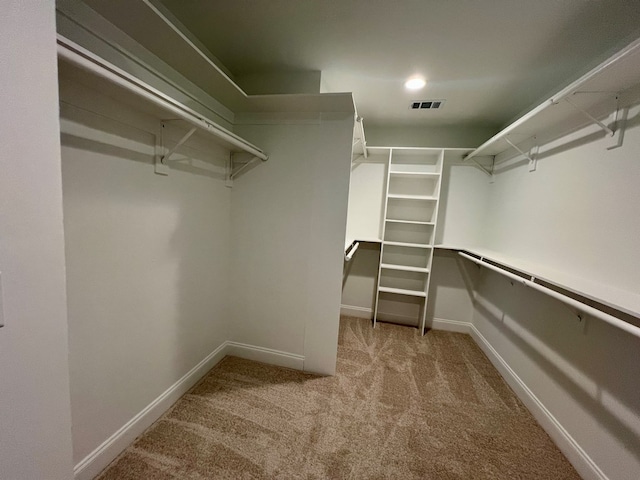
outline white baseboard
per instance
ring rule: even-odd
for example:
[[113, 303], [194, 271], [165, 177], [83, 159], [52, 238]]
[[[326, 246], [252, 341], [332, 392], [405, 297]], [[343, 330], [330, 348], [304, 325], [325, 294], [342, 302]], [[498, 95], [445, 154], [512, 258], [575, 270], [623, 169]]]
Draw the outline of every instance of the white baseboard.
[[112, 435], [74, 467], [74, 480], [90, 480], [95, 477], [141, 434], [150, 426], [201, 378], [227, 355], [231, 355], [270, 364], [303, 370], [304, 362], [303, 356], [235, 342], [226, 341], [204, 359]]
[[304, 370], [304, 356], [261, 347], [257, 346], [228, 341], [227, 344], [226, 354], [246, 359], [279, 366], [300, 370]]
[[370, 308], [356, 306], [346, 305], [341, 305], [340, 312], [341, 315], [350, 316], [359, 318], [372, 319], [373, 315], [373, 310]]
[[470, 324], [470, 333], [475, 342], [483, 351], [505, 380], [566, 457], [584, 480], [608, 480], [608, 478], [597, 465], [527, 386], [512, 369], [474, 325]]
[[438, 318], [433, 318], [430, 328], [435, 330], [439, 330], [453, 332], [469, 334], [471, 333], [472, 325], [470, 322], [465, 322], [461, 321], [444, 319]]

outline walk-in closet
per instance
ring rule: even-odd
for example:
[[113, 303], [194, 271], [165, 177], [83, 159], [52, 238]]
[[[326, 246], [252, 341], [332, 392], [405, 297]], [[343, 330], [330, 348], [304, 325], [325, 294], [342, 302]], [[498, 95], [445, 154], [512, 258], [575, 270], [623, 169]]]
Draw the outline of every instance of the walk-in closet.
[[60, 479], [235, 478], [444, 478], [633, 480], [640, 477], [640, 214], [640, 7], [625, 0], [582, 1], [372, 2], [361, 0], [292, 1], [66, 0], [44, 2], [9, 0], [0, 17], [0, 136], [3, 146], [0, 170], [0, 478], [10, 480]]

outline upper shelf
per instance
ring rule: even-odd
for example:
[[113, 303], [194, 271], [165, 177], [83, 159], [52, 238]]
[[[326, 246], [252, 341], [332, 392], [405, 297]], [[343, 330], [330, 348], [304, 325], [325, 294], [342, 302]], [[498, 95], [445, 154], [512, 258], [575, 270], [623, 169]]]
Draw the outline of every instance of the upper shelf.
[[636, 318], [640, 318], [640, 294], [597, 282], [562, 271], [556, 269], [547, 265], [521, 259], [480, 247], [472, 247], [441, 245], [436, 245], [435, 249], [442, 249], [466, 252], [505, 266], [512, 270], [516, 270], [528, 276], [536, 278], [572, 293], [609, 307]]
[[235, 134], [223, 128], [194, 110], [146, 84], [132, 75], [109, 63], [80, 46], [59, 35], [58, 40], [58, 54], [61, 72], [71, 74], [76, 79], [102, 92], [122, 100], [126, 103], [161, 119], [173, 118], [177, 117], [187, 122], [198, 129], [216, 137], [219, 144], [233, 153], [245, 152], [264, 161], [268, 159], [268, 155], [264, 151]]
[[[514, 147], [509, 141], [515, 144], [536, 136], [541, 140], [540, 136], [552, 133], [558, 137], [582, 127], [616, 110], [616, 97], [629, 90], [640, 83], [640, 40], [639, 38], [578, 79], [543, 102], [502, 130], [466, 156], [465, 160], [485, 156], [495, 157]], [[595, 119], [590, 120], [588, 114]], [[622, 97], [621, 102], [626, 101]], [[608, 128], [612, 126], [603, 125]]]

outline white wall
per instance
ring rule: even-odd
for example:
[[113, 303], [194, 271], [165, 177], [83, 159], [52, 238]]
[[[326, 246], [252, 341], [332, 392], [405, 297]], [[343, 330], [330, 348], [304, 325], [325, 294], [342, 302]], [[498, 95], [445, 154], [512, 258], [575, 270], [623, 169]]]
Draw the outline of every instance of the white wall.
[[237, 128], [237, 133], [265, 149], [270, 155], [268, 162], [255, 168], [234, 185], [232, 196], [233, 252], [233, 276], [234, 312], [231, 339], [244, 344], [257, 345], [294, 355], [304, 356], [304, 370], [332, 374], [335, 370], [342, 270], [348, 195], [353, 118], [352, 113], [331, 116], [322, 115], [316, 123], [247, 125]]
[[[168, 177], [154, 174], [153, 156], [155, 139], [152, 133], [160, 122], [64, 78], [61, 82], [62, 159], [69, 321], [69, 349], [74, 460], [77, 464], [228, 339], [231, 190], [225, 187], [224, 164], [228, 154], [203, 139], [193, 139], [178, 151], [192, 159], [173, 166]], [[167, 146], [181, 134], [176, 129], [166, 132]]]
[[0, 18], [0, 122], [0, 173], [0, 266], [5, 326], [0, 331], [0, 479], [68, 479], [72, 477], [71, 434], [67, 348], [67, 316], [65, 288], [64, 241], [61, 192], [54, 9], [53, 2], [4, 1]]
[[381, 240], [387, 173], [388, 154], [385, 155], [369, 155], [368, 159], [361, 159], [352, 163], [348, 202], [347, 239], [350, 243], [355, 239]]
[[490, 186], [490, 179], [483, 171], [469, 164], [462, 164], [458, 161], [444, 161], [436, 237], [436, 244], [441, 244], [449, 246], [464, 246], [468, 247], [482, 243], [484, 233]]
[[372, 318], [374, 308], [380, 252], [380, 243], [360, 242], [359, 248], [355, 253], [350, 261], [344, 263], [342, 292], [341, 303], [341, 314], [356, 316], [363, 318]]
[[[640, 370], [640, 340], [589, 317], [582, 326], [571, 311], [548, 297], [509, 283], [506, 279], [490, 272], [483, 272], [473, 324], [496, 352], [579, 447], [574, 449], [566, 436], [555, 435], [555, 439], [586, 478], [635, 479], [640, 471], [640, 398], [637, 387]], [[485, 247], [549, 266], [637, 294], [640, 289], [640, 252], [637, 245], [640, 238], [639, 192], [640, 108], [632, 109], [623, 147], [608, 152], [605, 147], [611, 143], [590, 127], [543, 148], [537, 171], [529, 173], [526, 164], [508, 165], [500, 171], [491, 187]]]
[[497, 132], [499, 127], [459, 127], [441, 126], [437, 127], [404, 125], [403, 126], [383, 125], [368, 123], [366, 117], [364, 121], [367, 144], [371, 146], [396, 146], [429, 147], [472, 148], [481, 144]]
[[640, 251], [637, 247], [640, 236], [640, 217], [637, 210], [640, 200], [638, 181], [640, 177], [640, 164], [637, 153], [640, 149], [639, 117], [640, 107], [635, 107], [629, 114], [629, 127], [625, 134], [623, 147], [611, 151], [605, 148], [612, 144], [596, 127], [589, 127], [541, 148], [537, 170], [530, 173], [525, 164], [509, 163], [500, 169], [490, 189], [489, 213], [487, 217], [485, 246], [509, 255], [550, 265], [557, 269], [624, 289], [637, 292], [640, 288]]

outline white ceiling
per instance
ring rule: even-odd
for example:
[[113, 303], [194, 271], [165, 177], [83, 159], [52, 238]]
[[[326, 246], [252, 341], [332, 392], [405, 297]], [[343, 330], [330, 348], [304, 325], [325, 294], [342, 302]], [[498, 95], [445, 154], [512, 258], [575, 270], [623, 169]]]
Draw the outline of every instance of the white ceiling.
[[[323, 92], [353, 92], [358, 110], [368, 124], [431, 126], [484, 126], [499, 127], [564, 85], [640, 34], [640, 0], [232, 0], [159, 0], [235, 77], [250, 74], [321, 70]], [[413, 99], [447, 99], [445, 107], [437, 111], [412, 111], [407, 107]], [[403, 85], [405, 78], [417, 73], [428, 78], [428, 86], [418, 94], [405, 91]], [[99, 0], [88, 0], [89, 4], [107, 3]]]

